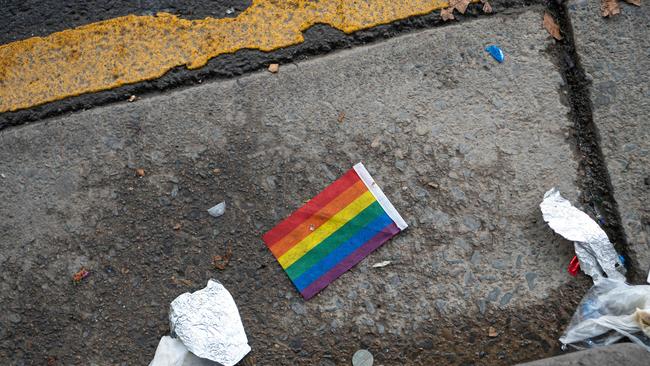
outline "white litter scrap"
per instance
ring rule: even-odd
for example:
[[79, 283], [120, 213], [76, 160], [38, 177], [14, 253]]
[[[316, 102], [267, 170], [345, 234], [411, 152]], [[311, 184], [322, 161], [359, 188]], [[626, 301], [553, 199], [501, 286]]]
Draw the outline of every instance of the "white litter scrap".
[[546, 192], [540, 206], [544, 219], [555, 232], [574, 242], [576, 254], [579, 260], [581, 269], [593, 278], [594, 284], [581, 301], [570, 323], [560, 341], [565, 345], [571, 345], [577, 348], [587, 348], [611, 344], [625, 337], [650, 351], [650, 285], [632, 286], [625, 283], [625, 276], [617, 270], [624, 268], [615, 249], [600, 226], [585, 213], [571, 205], [569, 201], [562, 197], [558, 189], [554, 188]]
[[544, 194], [544, 198], [540, 206], [544, 219], [553, 230], [568, 240], [573, 241], [576, 254], [580, 263], [580, 268], [596, 282], [606, 274], [607, 278], [625, 282], [625, 277], [618, 270], [625, 270], [616, 251], [602, 228], [585, 213], [574, 207], [569, 201], [562, 197], [557, 188], [553, 188]]
[[154, 359], [150, 362], [149, 366], [218, 366], [219, 364], [213, 361], [200, 358], [190, 352], [180, 340], [167, 336], [161, 338], [155, 354]]
[[577, 348], [585, 348], [612, 344], [624, 337], [650, 351], [650, 285], [629, 286], [625, 282], [602, 278], [591, 288], [582, 300], [567, 329], [560, 340], [565, 345], [570, 344]]
[[381, 261], [383, 262], [376, 263], [373, 265], [371, 266], [374, 268], [379, 268], [384, 267], [392, 263], [390, 262], [392, 261]]
[[225, 212], [226, 206], [226, 202], [222, 202], [208, 209], [208, 212], [211, 216], [216, 217], [222, 216]]
[[232, 366], [239, 362], [251, 349], [236, 305], [231, 295], [225, 287], [215, 280], [210, 280], [204, 289], [191, 293], [180, 294], [171, 304], [170, 315], [170, 326], [172, 335], [176, 335], [181, 342], [194, 354], [200, 357], [214, 361], [226, 366]]

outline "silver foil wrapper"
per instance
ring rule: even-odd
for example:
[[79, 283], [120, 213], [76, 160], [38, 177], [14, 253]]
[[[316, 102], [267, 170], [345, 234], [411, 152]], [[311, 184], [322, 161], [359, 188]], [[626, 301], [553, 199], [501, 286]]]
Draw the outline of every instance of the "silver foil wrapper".
[[563, 198], [557, 188], [553, 188], [544, 194], [544, 198], [540, 206], [544, 219], [555, 232], [567, 239], [574, 242], [575, 251], [580, 263], [580, 267], [586, 274], [590, 275], [595, 282], [602, 278], [604, 273], [610, 279], [625, 281], [625, 276], [616, 269], [623, 268], [616, 251], [601, 227], [585, 213], [573, 206], [567, 199]]
[[236, 365], [251, 349], [249, 345], [237, 307], [231, 295], [225, 287], [215, 280], [210, 280], [204, 289], [191, 293], [185, 293], [179, 296], [172, 302], [169, 316], [171, 330], [193, 354], [219, 363], [225, 366]]

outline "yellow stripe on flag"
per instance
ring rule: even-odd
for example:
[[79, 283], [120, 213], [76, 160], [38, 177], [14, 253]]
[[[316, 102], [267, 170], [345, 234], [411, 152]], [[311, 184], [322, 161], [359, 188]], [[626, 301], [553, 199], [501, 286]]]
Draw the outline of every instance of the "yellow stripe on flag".
[[281, 256], [278, 260], [282, 267], [286, 269], [288, 267], [333, 233], [335, 232], [376, 200], [372, 192], [367, 191], [331, 218], [325, 223], [319, 227], [308, 236], [294, 246]]

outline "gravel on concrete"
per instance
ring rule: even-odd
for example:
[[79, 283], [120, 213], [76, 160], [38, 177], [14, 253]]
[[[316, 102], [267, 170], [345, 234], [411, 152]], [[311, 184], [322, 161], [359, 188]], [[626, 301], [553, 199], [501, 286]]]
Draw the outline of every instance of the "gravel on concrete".
[[[10, 364], [44, 363], [50, 357], [63, 364], [146, 364], [152, 358], [159, 338], [169, 332], [167, 317], [170, 302], [179, 294], [203, 288], [209, 278], [217, 278], [231, 292], [239, 308], [252, 350], [249, 362], [281, 365], [348, 364], [356, 349], [369, 349], [377, 364], [513, 364], [559, 353], [558, 337], [590, 283], [587, 277], [572, 278], [565, 271], [574, 247], [545, 227], [538, 206], [544, 192], [555, 185], [574, 203], [579, 193], [568, 109], [562, 102], [562, 79], [548, 49], [552, 41], [541, 25], [543, 8], [517, 14], [499, 15], [421, 32], [295, 64], [281, 66], [277, 75], [266, 72], [87, 111], [0, 132], [0, 217], [0, 293], [0, 358]], [[308, 302], [304, 302], [262, 241], [260, 236], [360, 160], [411, 226]], [[507, 60], [499, 65], [483, 50], [487, 44], [500, 44]], [[224, 270], [214, 269], [211, 259], [230, 250], [233, 256]], [[212, 218], [206, 210], [222, 200], [229, 206], [222, 217]], [[70, 276], [84, 265], [91, 276], [74, 286]], [[391, 260], [391, 266], [372, 269], [372, 263]]]
[[621, 2], [621, 14], [605, 19], [600, 14], [599, 3], [595, 1], [575, 1], [568, 4], [569, 13], [573, 26], [576, 49], [589, 81], [594, 122], [601, 139], [600, 143], [620, 214], [634, 273], [628, 280], [638, 283], [644, 282], [650, 269], [650, 164], [650, 151], [648, 145], [650, 137], [650, 7], [645, 4], [639, 8]]

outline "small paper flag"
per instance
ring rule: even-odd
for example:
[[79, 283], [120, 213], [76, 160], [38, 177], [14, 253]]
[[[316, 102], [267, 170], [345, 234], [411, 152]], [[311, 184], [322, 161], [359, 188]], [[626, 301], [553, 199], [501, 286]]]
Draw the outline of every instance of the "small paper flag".
[[306, 299], [311, 298], [385, 242], [407, 227], [406, 223], [375, 182], [362, 163], [358, 163], [341, 177], [263, 236], [264, 241], [301, 294]]

